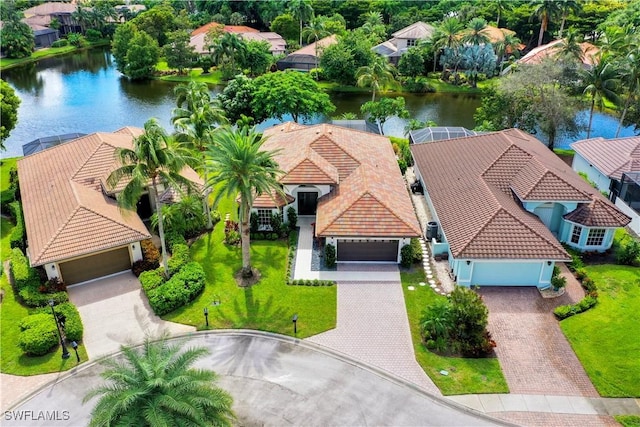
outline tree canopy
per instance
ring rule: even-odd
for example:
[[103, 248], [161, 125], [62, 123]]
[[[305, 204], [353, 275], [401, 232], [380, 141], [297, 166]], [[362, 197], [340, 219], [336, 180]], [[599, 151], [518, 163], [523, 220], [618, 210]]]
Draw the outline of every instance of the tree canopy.
[[3, 80], [0, 80], [0, 105], [1, 109], [0, 120], [0, 150], [5, 150], [4, 141], [8, 138], [10, 133], [16, 126], [18, 118], [18, 108], [21, 102], [20, 98], [16, 95], [14, 90], [8, 83]]

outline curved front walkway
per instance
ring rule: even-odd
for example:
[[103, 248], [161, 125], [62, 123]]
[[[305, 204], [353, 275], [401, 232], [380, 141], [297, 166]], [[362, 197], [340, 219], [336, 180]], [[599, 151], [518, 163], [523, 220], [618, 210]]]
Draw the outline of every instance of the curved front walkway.
[[[269, 334], [249, 331], [224, 331], [199, 333], [171, 340], [183, 341], [183, 345], [207, 347], [211, 354], [200, 361], [196, 367], [215, 370], [220, 376], [219, 385], [234, 396], [234, 408], [242, 425], [264, 425], [279, 426], [294, 425], [317, 426], [339, 425], [360, 426], [370, 425], [407, 426], [488, 426], [505, 424], [433, 396], [375, 368], [332, 353], [306, 342]], [[3, 426], [72, 426], [87, 425], [95, 399], [83, 405], [82, 398], [88, 390], [102, 383], [99, 373], [103, 370], [99, 364], [93, 363], [72, 370], [60, 380], [40, 390], [28, 400], [4, 415]], [[32, 420], [37, 417], [57, 417], [58, 420]]]

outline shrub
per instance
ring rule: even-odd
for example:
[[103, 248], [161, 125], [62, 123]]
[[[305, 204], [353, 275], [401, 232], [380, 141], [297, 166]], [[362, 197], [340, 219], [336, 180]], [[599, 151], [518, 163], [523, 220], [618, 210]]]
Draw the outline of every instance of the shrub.
[[640, 242], [633, 239], [628, 239], [628, 241], [620, 247], [616, 253], [616, 263], [624, 265], [634, 265], [638, 260], [640, 256]]
[[589, 277], [584, 277], [581, 283], [584, 289], [588, 291], [589, 292], [598, 290], [597, 289], [595, 282]]
[[270, 218], [270, 224], [272, 233], [274, 233], [279, 236], [282, 232], [283, 226], [283, 219], [282, 214], [278, 213], [273, 213]]
[[72, 46], [79, 47], [79, 48], [84, 47], [88, 45], [86, 38], [82, 35], [77, 33], [70, 33], [66, 36], [68, 41]]
[[435, 88], [431, 85], [425, 77], [410, 77], [402, 80], [403, 87], [407, 92], [418, 93], [431, 93], [435, 92]]
[[576, 314], [584, 312], [595, 306], [597, 303], [597, 297], [591, 295], [587, 295], [580, 301], [576, 304], [559, 306], [554, 310], [554, 314], [559, 320], [563, 320]]
[[86, 30], [86, 39], [90, 42], [95, 42], [99, 41], [102, 36], [100, 32], [100, 31], [91, 28]]
[[563, 305], [555, 308], [554, 313], [555, 316], [560, 320], [567, 318], [575, 314], [574, 307], [573, 305]]
[[168, 261], [168, 265], [169, 273], [173, 275], [181, 269], [185, 265], [189, 262], [190, 258], [190, 254], [189, 247], [183, 244], [176, 244], [173, 248], [172, 256]]
[[329, 268], [333, 268], [336, 264], [336, 251], [335, 246], [331, 244], [327, 244], [325, 247], [325, 265]]
[[14, 280], [14, 286], [20, 298], [24, 304], [30, 307], [39, 307], [46, 306], [50, 300], [54, 300], [57, 304], [68, 301], [68, 294], [63, 291], [58, 292], [52, 289], [42, 289], [53, 292], [41, 293], [41, 285], [43, 285], [38, 270], [29, 266], [29, 261], [19, 248], [13, 248], [10, 258], [11, 268]]
[[257, 233], [259, 230], [259, 217], [257, 213], [258, 212], [252, 212], [250, 216], [250, 233]]
[[576, 269], [574, 272], [574, 274], [577, 280], [582, 281], [587, 275], [586, 270], [583, 268], [579, 268], [581, 269]]
[[10, 236], [10, 248], [20, 248], [23, 252], [26, 248], [25, 231], [23, 212], [20, 201], [14, 201], [8, 204], [12, 217], [14, 218], [16, 226], [13, 229]]
[[69, 44], [68, 40], [64, 39], [60, 39], [55, 41], [51, 44], [51, 47], [56, 48], [68, 46]]
[[317, 279], [311, 280], [300, 279], [298, 280], [293, 280], [289, 282], [289, 285], [296, 286], [332, 286], [336, 284], [336, 282], [335, 281], [327, 280], [321, 280]]
[[423, 257], [422, 247], [421, 247], [419, 239], [415, 238], [412, 238], [410, 242], [412, 249], [413, 264], [414, 263], [419, 263], [422, 261]]
[[151, 263], [156, 263], [156, 269], [159, 265], [160, 256], [161, 256], [160, 252], [151, 239], [147, 239], [140, 242], [143, 256], [143, 259]]
[[294, 207], [290, 206], [287, 210], [288, 225], [289, 229], [294, 230], [297, 228], [297, 224], [298, 216], [296, 211]]
[[566, 245], [565, 244], [565, 248], [570, 255], [572, 259], [572, 261], [571, 262], [567, 264], [567, 266], [572, 272], [578, 269], [580, 269], [584, 268], [584, 262], [583, 262], [581, 253], [574, 249]]
[[192, 262], [187, 264], [178, 272], [165, 283], [148, 291], [147, 294], [151, 307], [157, 315], [163, 315], [185, 305], [195, 298], [203, 291], [205, 284], [205, 274], [201, 265], [196, 262]]
[[[55, 310], [59, 320], [61, 322], [60, 326], [64, 331], [64, 335], [68, 341], [81, 341], [83, 336], [83, 326], [79, 312], [74, 304], [67, 302], [55, 306]], [[54, 327], [56, 322], [53, 322], [52, 315], [49, 307], [45, 307], [38, 309], [37, 313], [44, 314], [48, 316], [50, 322], [54, 323]]]
[[402, 175], [404, 175], [408, 167], [406, 161], [402, 158], [398, 158], [397, 161], [398, 165]]
[[404, 245], [401, 249], [401, 266], [405, 268], [410, 268], [413, 262], [413, 250], [411, 246], [412, 245]]
[[139, 280], [144, 291], [147, 293], [152, 289], [154, 289], [158, 287], [166, 281], [160, 269], [155, 269], [153, 270], [145, 271], [140, 274]]
[[60, 279], [54, 276], [54, 278], [47, 280], [44, 284], [40, 285], [39, 290], [42, 293], [52, 293], [66, 291], [66, 284]]
[[554, 290], [557, 290], [562, 288], [566, 286], [566, 278], [562, 276], [558, 275], [556, 276], [552, 276], [551, 280], [551, 284]]
[[42, 356], [52, 350], [58, 343], [57, 331], [55, 322], [51, 314], [40, 313], [27, 316], [23, 318], [20, 324], [21, 331], [18, 339], [18, 343], [23, 352], [32, 356]]
[[237, 245], [240, 241], [239, 226], [237, 222], [232, 220], [225, 220], [225, 243], [228, 245]]

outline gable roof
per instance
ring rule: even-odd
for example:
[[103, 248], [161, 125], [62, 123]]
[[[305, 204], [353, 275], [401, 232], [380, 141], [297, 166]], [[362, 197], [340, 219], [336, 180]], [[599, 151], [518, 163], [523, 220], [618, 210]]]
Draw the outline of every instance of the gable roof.
[[191, 32], [191, 37], [200, 34], [205, 34], [212, 28], [216, 27], [220, 27], [223, 32], [234, 33], [246, 33], [250, 32], [257, 33], [260, 31], [259, 30], [246, 26], [238, 26], [226, 25], [215, 22], [211, 22], [196, 29]]
[[431, 37], [435, 31], [434, 27], [428, 24], [421, 21], [419, 21], [412, 24], [393, 33], [392, 36], [397, 39], [399, 38], [406, 39], [423, 39]]
[[316, 42], [311, 43], [289, 54], [286, 59], [289, 59], [289, 57], [296, 56], [306, 55], [314, 57], [316, 56], [316, 44], [318, 47], [318, 53], [321, 54], [322, 50], [327, 47], [335, 44], [338, 42], [337, 35], [333, 34], [321, 39]]
[[318, 200], [316, 231], [317, 236], [385, 237], [404, 236], [411, 237], [420, 235], [420, 228], [405, 184], [396, 162], [394, 153], [388, 138], [364, 132], [327, 124], [303, 126], [292, 123], [286, 123], [266, 130], [264, 134], [267, 139], [263, 146], [264, 150], [278, 150], [275, 159], [286, 173], [280, 182], [294, 184], [311, 184], [318, 180], [317, 175], [322, 171], [335, 181], [326, 183], [337, 185], [332, 191]]
[[[555, 237], [537, 217], [523, 208], [521, 203], [525, 201], [573, 201], [590, 205], [595, 202], [604, 205], [614, 213], [619, 210], [585, 182], [551, 151], [534, 137], [516, 129], [503, 131], [425, 144], [412, 145], [411, 150], [453, 255], [464, 258], [500, 258], [566, 260], [569, 256]], [[596, 219], [596, 225], [604, 226], [600, 221], [604, 216], [591, 216]], [[605, 208], [598, 207], [598, 212]]]
[[[26, 231], [29, 244], [30, 263], [35, 266], [88, 254], [121, 246], [150, 237], [148, 230], [135, 212], [122, 211], [115, 200], [105, 195], [103, 191], [104, 180], [116, 166], [115, 149], [122, 147], [130, 148], [134, 138], [142, 134], [143, 129], [126, 127], [111, 133], [98, 132], [70, 141], [19, 159], [18, 166]], [[194, 171], [185, 171], [187, 178], [192, 179]]]
[[563, 216], [565, 219], [585, 226], [608, 227], [619, 227], [624, 226], [630, 222], [630, 218], [621, 212], [614, 206], [601, 200], [596, 199], [593, 203], [582, 205], [573, 211]]
[[57, 1], [55, 2], [47, 2], [24, 10], [23, 12], [24, 16], [28, 18], [34, 16], [42, 16], [60, 14], [69, 14], [75, 12], [77, 9], [77, 5], [74, 3], [68, 3]]
[[620, 180], [624, 172], [640, 171], [640, 135], [631, 137], [611, 139], [607, 140], [601, 137], [593, 138], [579, 141], [570, 145], [572, 149], [601, 172], [606, 175], [611, 179]]
[[[554, 57], [560, 50], [565, 39], [558, 39], [546, 44], [534, 48], [516, 62], [523, 64], [540, 64], [545, 58]], [[592, 44], [587, 42], [579, 43], [582, 54], [582, 63], [591, 67], [597, 63], [597, 55], [600, 51], [599, 48]]]

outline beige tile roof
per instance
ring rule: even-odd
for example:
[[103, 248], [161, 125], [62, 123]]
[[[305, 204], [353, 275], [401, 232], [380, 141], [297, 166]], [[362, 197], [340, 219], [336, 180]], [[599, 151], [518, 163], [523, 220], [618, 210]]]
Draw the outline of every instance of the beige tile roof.
[[396, 38], [409, 39], [424, 39], [429, 38], [434, 34], [435, 28], [429, 24], [419, 21], [415, 23], [399, 30], [393, 33], [392, 36]]
[[620, 180], [624, 172], [640, 171], [640, 135], [631, 137], [612, 139], [605, 139], [601, 137], [583, 140], [571, 144], [571, 147], [586, 160], [604, 174], [613, 179]]
[[23, 12], [25, 17], [49, 15], [53, 14], [66, 13], [74, 13], [77, 9], [77, 5], [73, 3], [68, 3], [57, 1], [55, 2], [47, 2], [24, 10]]
[[413, 145], [411, 149], [421, 176], [440, 220], [440, 224], [455, 257], [566, 260], [568, 255], [553, 235], [538, 218], [521, 207], [518, 196], [525, 200], [564, 201], [590, 202], [597, 200], [615, 211], [615, 207], [584, 181], [543, 144], [532, 136], [518, 130], [513, 129], [504, 131], [426, 144]]
[[[270, 194], [263, 194], [258, 196], [254, 199], [253, 208], [277, 208], [285, 206], [293, 202], [295, 198], [287, 194], [283, 195], [274, 191]], [[237, 201], [240, 201], [239, 196]]]
[[[101, 182], [115, 165], [114, 153], [117, 148], [132, 146], [133, 138], [142, 134], [143, 130], [135, 128], [124, 128], [112, 133], [94, 133], [25, 157], [17, 161], [31, 264], [35, 266], [80, 256], [99, 251], [121, 246], [150, 237], [149, 232], [136, 213], [119, 209], [115, 200], [104, 195]], [[196, 173], [191, 170], [189, 176]]]
[[336, 34], [334, 34], [319, 40], [301, 48], [295, 51], [290, 53], [289, 56], [296, 55], [305, 55], [316, 56], [316, 43], [318, 46], [318, 52], [321, 53], [323, 49], [334, 44], [338, 42]]
[[625, 227], [632, 219], [620, 211], [614, 206], [601, 200], [597, 199], [588, 204], [584, 204], [580, 206], [575, 210], [565, 215], [564, 218], [573, 222], [590, 227]]
[[[288, 177], [291, 170], [302, 171], [298, 167], [301, 153], [309, 159], [309, 163], [318, 164], [317, 160], [311, 161], [316, 156], [321, 158], [337, 172], [337, 188], [327, 195], [320, 198], [318, 202], [316, 225], [316, 233], [320, 236], [384, 237], [406, 236], [411, 237], [420, 235], [420, 230], [406, 186], [398, 168], [394, 153], [388, 138], [364, 132], [326, 124], [306, 126], [287, 123], [266, 130], [264, 134], [267, 139], [264, 145], [265, 150], [279, 150], [275, 158]], [[298, 184], [309, 183], [316, 179], [319, 168], [309, 168], [310, 175], [307, 181], [299, 181], [305, 177], [300, 173], [296, 179]]]
[[[539, 64], [546, 58], [553, 58], [561, 49], [563, 41], [561, 38], [544, 45], [534, 48], [516, 62], [522, 64]], [[593, 44], [586, 42], [581, 42], [580, 46], [582, 53], [582, 60], [583, 64], [590, 66], [597, 64], [598, 60], [598, 54], [601, 50]]]

